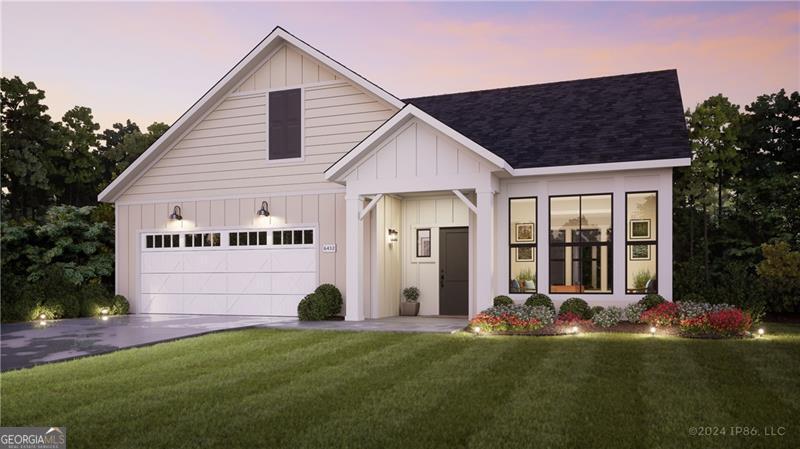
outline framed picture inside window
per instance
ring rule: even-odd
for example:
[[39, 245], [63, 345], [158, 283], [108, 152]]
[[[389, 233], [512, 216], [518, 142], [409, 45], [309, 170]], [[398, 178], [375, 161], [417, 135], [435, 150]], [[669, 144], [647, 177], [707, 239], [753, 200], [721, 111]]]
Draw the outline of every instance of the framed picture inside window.
[[650, 260], [650, 245], [630, 245], [630, 260]]
[[530, 246], [517, 246], [516, 249], [516, 262], [531, 262], [535, 261], [534, 258], [534, 247]]
[[417, 229], [416, 233], [417, 241], [416, 257], [420, 258], [427, 257], [431, 257], [431, 229]]
[[528, 242], [535, 243], [535, 234], [534, 229], [535, 227], [533, 223], [515, 223], [515, 242]]
[[647, 240], [651, 239], [651, 219], [631, 219], [629, 227], [629, 239], [634, 240]]

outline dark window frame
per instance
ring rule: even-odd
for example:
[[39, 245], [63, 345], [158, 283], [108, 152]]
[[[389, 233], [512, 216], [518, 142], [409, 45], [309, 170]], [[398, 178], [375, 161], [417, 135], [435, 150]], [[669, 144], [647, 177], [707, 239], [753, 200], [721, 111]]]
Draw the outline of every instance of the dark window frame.
[[[292, 88], [288, 89], [281, 89], [269, 90], [266, 95], [267, 123], [267, 161], [273, 163], [292, 162], [304, 159], [304, 110], [303, 106], [304, 98], [304, 90], [300, 88]], [[282, 96], [287, 97], [287, 104], [283, 115], [279, 116], [273, 108], [278, 108]], [[292, 111], [290, 103], [297, 94], [297, 111]], [[296, 154], [289, 146], [297, 144]], [[283, 121], [277, 121], [276, 116], [281, 117]], [[292, 129], [297, 127], [296, 136]], [[292, 112], [297, 112], [297, 117], [293, 116]]]
[[[580, 292], [552, 292], [552, 277], [548, 276], [548, 294], [593, 295], [610, 295], [614, 293], [614, 274], [613, 265], [614, 254], [613, 250], [614, 230], [614, 196], [613, 192], [602, 192], [598, 193], [553, 195], [548, 197], [548, 259], [547, 263], [548, 275], [551, 273], [552, 247], [591, 247], [595, 246], [599, 248], [603, 246], [608, 246], [608, 269], [610, 281], [609, 286], [609, 291], [588, 291], [584, 290]], [[582, 229], [580, 221], [582, 209], [582, 201], [583, 197], [591, 197], [593, 196], [610, 196], [610, 214], [611, 234], [610, 238], [604, 242], [557, 242], [553, 240], [552, 235], [553, 230], [552, 225], [552, 198], [561, 198], [578, 197], [578, 213], [579, 223], [578, 232]], [[568, 262], [572, 263], [574, 259], [574, 255]], [[582, 260], [579, 258], [577, 263], [582, 264]], [[563, 259], [565, 264], [567, 263], [566, 256]], [[582, 283], [578, 285], [583, 287]], [[579, 272], [583, 271], [579, 268]]]
[[[659, 220], [659, 205], [658, 190], [646, 190], [642, 191], [626, 191], [625, 195], [625, 283], [624, 290], [626, 295], [644, 295], [648, 293], [644, 292], [636, 292], [628, 290], [628, 284], [630, 249], [630, 245], [653, 245], [655, 248], [655, 269], [656, 289], [655, 293], [658, 294], [659, 288], [658, 282], [659, 260], [659, 253], [658, 246], [659, 234], [658, 230]], [[629, 220], [628, 209], [628, 196], [632, 194], [651, 194], [655, 194], [656, 201], [655, 208], [655, 224], [654, 226], [656, 238], [645, 240], [630, 240]]]
[[[508, 283], [508, 294], [533, 294], [539, 292], [539, 273], [540, 261], [538, 255], [538, 241], [539, 243], [538, 232], [539, 223], [538, 214], [538, 196], [526, 196], [522, 197], [508, 197], [507, 228], [509, 230], [508, 241], [509, 248], [508, 259], [508, 272], [509, 276]], [[532, 247], [534, 254], [534, 262], [536, 277], [535, 288], [533, 292], [525, 291], [511, 292], [511, 271], [513, 252], [515, 247]], [[511, 220], [511, 206], [512, 200], [520, 200], [523, 199], [535, 199], [534, 233], [535, 239], [534, 243], [512, 243]]]
[[[431, 228], [425, 227], [427, 228], [417, 228], [415, 234], [415, 254], [416, 258], [432, 258], [432, 237], [433, 233]], [[428, 255], [420, 255], [419, 250], [419, 245], [420, 231], [428, 231], [429, 235], [428, 236], [430, 245], [428, 249]]]

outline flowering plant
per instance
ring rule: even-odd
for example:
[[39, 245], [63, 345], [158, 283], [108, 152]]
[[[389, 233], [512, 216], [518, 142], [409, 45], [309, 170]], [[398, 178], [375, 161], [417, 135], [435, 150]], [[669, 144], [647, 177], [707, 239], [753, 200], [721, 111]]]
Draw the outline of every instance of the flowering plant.
[[678, 307], [678, 313], [681, 320], [699, 317], [713, 312], [731, 309], [735, 309], [735, 306], [727, 304], [712, 304], [705, 302], [680, 301], [676, 303]]
[[597, 325], [606, 328], [616, 325], [623, 317], [623, 310], [618, 307], [611, 306], [598, 312], [592, 317], [592, 322]]
[[642, 313], [647, 309], [643, 304], [636, 303], [632, 303], [627, 305], [624, 310], [624, 315], [626, 320], [631, 323], [635, 324], [641, 322], [641, 317]]
[[698, 316], [682, 319], [681, 318], [680, 325], [681, 332], [692, 335], [740, 336], [745, 334], [749, 330], [752, 325], [752, 316], [748, 313], [736, 308], [730, 308], [711, 312]]
[[548, 308], [540, 306], [532, 307], [521, 305], [504, 305], [489, 308], [476, 315], [470, 322], [470, 327], [476, 327], [485, 332], [526, 331], [532, 331], [540, 328], [553, 322], [553, 312]]
[[653, 326], [669, 326], [677, 323], [678, 319], [678, 307], [675, 303], [669, 302], [664, 302], [642, 313], [640, 319], [645, 322]]

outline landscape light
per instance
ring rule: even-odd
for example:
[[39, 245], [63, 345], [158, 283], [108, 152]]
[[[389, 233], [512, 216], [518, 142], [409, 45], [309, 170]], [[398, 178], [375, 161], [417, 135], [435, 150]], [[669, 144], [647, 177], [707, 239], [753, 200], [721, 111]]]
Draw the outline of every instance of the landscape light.
[[651, 328], [650, 326], [650, 331], [651, 335], [655, 335], [656, 333], [656, 327], [652, 326]]
[[478, 326], [472, 328], [472, 329], [474, 333], [480, 333], [480, 327], [476, 327]]
[[765, 332], [763, 328], [759, 328], [757, 332], [758, 334], [758, 336], [763, 336]]
[[106, 321], [108, 321], [109, 318], [108, 315], [103, 315], [101, 318], [101, 320]]
[[44, 320], [42, 320], [38, 323], [42, 326], [44, 326], [48, 323]]
[[101, 308], [100, 312], [102, 316], [103, 315], [108, 315], [109, 313], [109, 309], [107, 308]]
[[46, 318], [46, 314], [42, 313], [42, 315], [41, 313], [39, 317], [41, 320], [45, 320]]
[[571, 330], [573, 334], [577, 334], [579, 332], [579, 328], [577, 326], [573, 326]]

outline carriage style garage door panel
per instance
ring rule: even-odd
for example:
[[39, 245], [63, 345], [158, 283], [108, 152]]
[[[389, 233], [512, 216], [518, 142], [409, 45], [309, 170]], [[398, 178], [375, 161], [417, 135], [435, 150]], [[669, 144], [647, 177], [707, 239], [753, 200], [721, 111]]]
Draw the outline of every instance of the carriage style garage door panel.
[[141, 259], [141, 313], [156, 313], [216, 314], [296, 316], [298, 302], [318, 285], [317, 254], [313, 229], [303, 229], [247, 231], [196, 231], [192, 233], [174, 233], [142, 234]]

